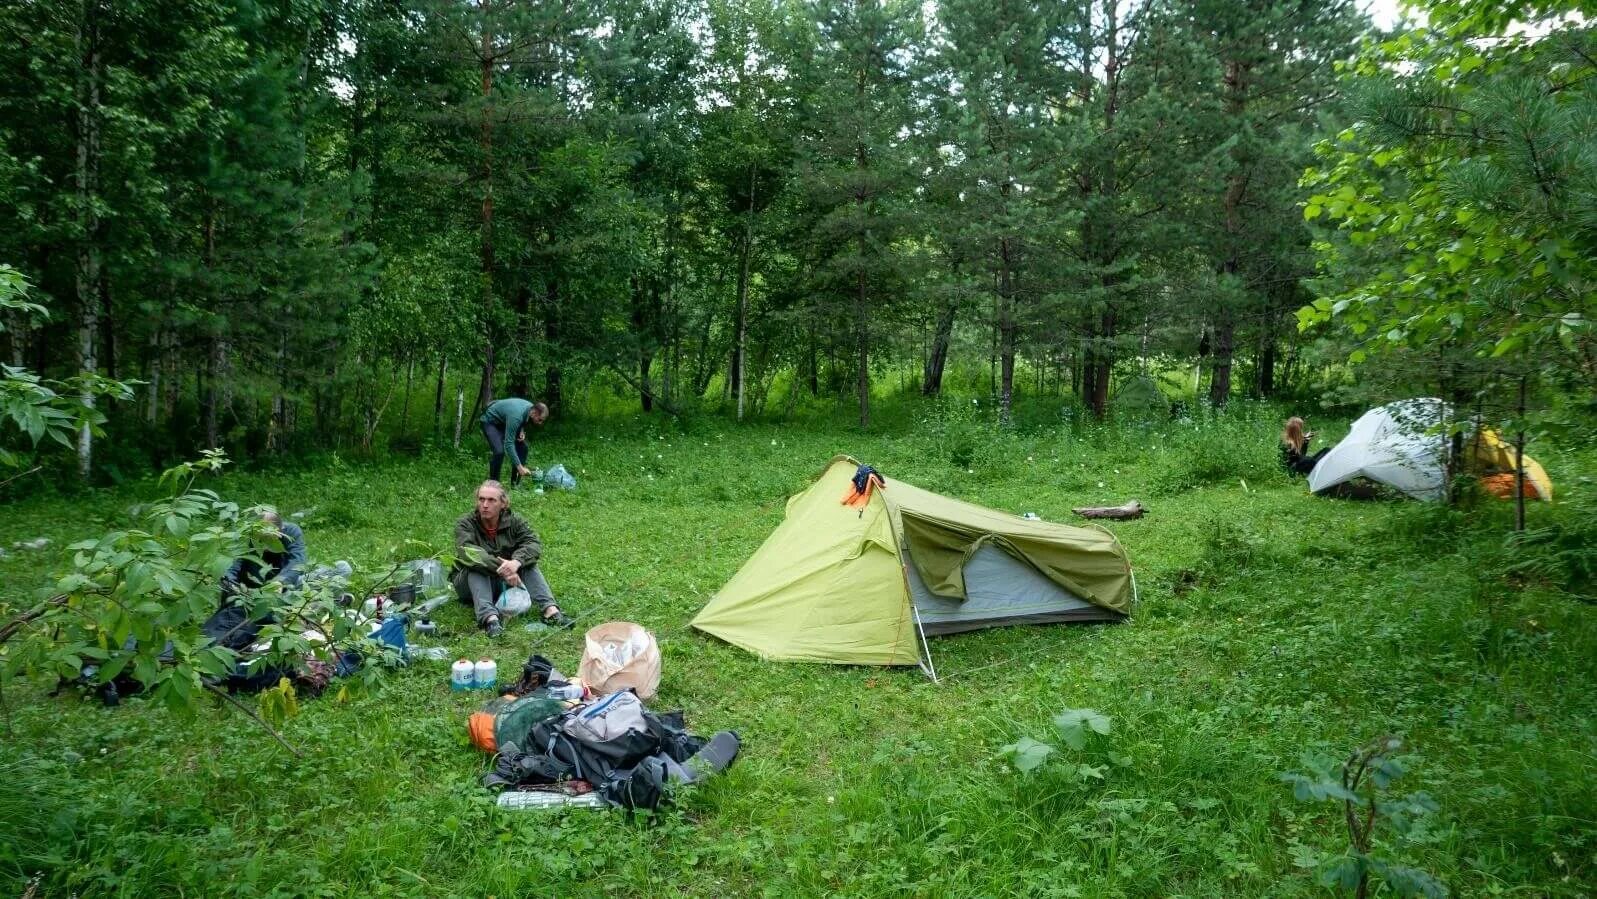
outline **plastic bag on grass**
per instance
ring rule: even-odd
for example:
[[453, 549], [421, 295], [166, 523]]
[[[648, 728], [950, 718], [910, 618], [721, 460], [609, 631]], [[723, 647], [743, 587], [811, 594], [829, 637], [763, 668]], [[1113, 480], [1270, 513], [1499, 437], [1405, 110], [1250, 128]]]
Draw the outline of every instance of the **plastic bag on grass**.
[[639, 698], [647, 700], [655, 696], [661, 676], [661, 659], [658, 646], [653, 635], [639, 625], [628, 622], [609, 622], [590, 629], [585, 636], [585, 647], [577, 675], [597, 695], [605, 695], [629, 688], [633, 689]]
[[577, 485], [575, 477], [569, 473], [563, 464], [556, 464], [547, 470], [543, 475], [543, 481], [546, 487], [553, 489], [572, 490], [576, 489]]

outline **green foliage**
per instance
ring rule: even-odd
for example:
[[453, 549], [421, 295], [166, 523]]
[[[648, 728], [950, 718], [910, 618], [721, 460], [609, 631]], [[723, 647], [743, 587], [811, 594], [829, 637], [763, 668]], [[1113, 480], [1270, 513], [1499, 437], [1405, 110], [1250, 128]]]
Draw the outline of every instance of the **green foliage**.
[[1335, 320], [1359, 340], [1351, 360], [1358, 363], [1372, 354], [1454, 347], [1474, 357], [1499, 359], [1520, 371], [1541, 370], [1553, 383], [1577, 383], [1591, 389], [1595, 278], [1589, 247], [1597, 228], [1592, 186], [1597, 183], [1597, 162], [1587, 138], [1597, 101], [1592, 85], [1592, 27], [1578, 15], [1564, 16], [1581, 4], [1548, 4], [1529, 9], [1492, 2], [1419, 4], [1432, 13], [1432, 28], [1404, 32], [1368, 47], [1346, 75], [1356, 97], [1357, 123], [1319, 145], [1319, 164], [1306, 172], [1302, 183], [1314, 191], [1304, 209], [1305, 218], [1335, 225], [1316, 245], [1322, 274], [1319, 299], [1298, 313], [1302, 327]]
[[1397, 864], [1373, 852], [1376, 826], [1386, 824], [1400, 843], [1414, 835], [1426, 817], [1438, 811], [1437, 803], [1424, 791], [1396, 797], [1388, 793], [1392, 783], [1409, 771], [1410, 759], [1397, 754], [1402, 747], [1401, 740], [1383, 736], [1341, 762], [1312, 754], [1302, 759], [1306, 772], [1283, 773], [1279, 777], [1292, 785], [1294, 796], [1300, 802], [1332, 801], [1344, 805], [1350, 846], [1344, 854], [1334, 855], [1322, 863], [1320, 882], [1325, 886], [1365, 896], [1370, 875], [1384, 882], [1396, 896], [1442, 899], [1450, 894], [1443, 884], [1422, 870]]
[[[1069, 750], [1072, 761], [1058, 761], [1052, 766], [1075, 781], [1103, 780], [1112, 766], [1128, 766], [1131, 762], [1129, 758], [1108, 750], [1086, 752], [1090, 739], [1095, 739], [1092, 735], [1107, 736], [1112, 728], [1110, 718], [1092, 709], [1066, 709], [1052, 719], [1063, 747], [1029, 737], [1022, 737], [1015, 743], [1004, 746], [999, 751], [1021, 774], [1031, 774], [1051, 761], [1064, 758], [1065, 749]], [[1091, 764], [1094, 760], [1105, 764]]]
[[[46, 589], [37, 592], [32, 608], [10, 607], [0, 663], [0, 678], [52, 676], [71, 682], [88, 675], [94, 684], [106, 684], [127, 675], [167, 707], [188, 713], [199, 705], [203, 691], [234, 673], [239, 654], [204, 637], [199, 628], [215, 609], [222, 578], [233, 560], [281, 547], [278, 536], [255, 509], [244, 510], [197, 482], [220, 472], [228, 461], [220, 451], [210, 451], [200, 460], [170, 468], [159, 480], [171, 493], [134, 510], [142, 526], [112, 529], [101, 536], [71, 544], [70, 566]], [[391, 651], [365, 643], [365, 632], [339, 606], [331, 586], [312, 586], [290, 593], [275, 582], [237, 599], [255, 616], [273, 618], [258, 634], [265, 646], [259, 664], [295, 668], [309, 655], [328, 660], [355, 646], [391, 666], [396, 660]], [[293, 715], [292, 692], [264, 705], [271, 719]], [[380, 665], [364, 668], [363, 682], [370, 682]]]
[[[11, 425], [6, 431], [0, 431], [0, 470], [22, 467], [26, 462], [24, 456], [6, 446], [15, 431], [26, 437], [30, 447], [36, 450], [42, 440], [48, 439], [65, 447], [71, 447], [74, 434], [86, 426], [94, 436], [103, 436], [106, 415], [92, 403], [96, 399], [127, 399], [131, 397], [132, 384], [112, 380], [93, 373], [84, 373], [64, 381], [49, 380], [23, 368], [0, 364], [0, 420]], [[0, 264], [0, 332], [6, 331], [6, 320], [14, 314], [23, 322], [47, 317], [47, 309], [26, 299], [30, 285], [21, 273], [7, 265]]]

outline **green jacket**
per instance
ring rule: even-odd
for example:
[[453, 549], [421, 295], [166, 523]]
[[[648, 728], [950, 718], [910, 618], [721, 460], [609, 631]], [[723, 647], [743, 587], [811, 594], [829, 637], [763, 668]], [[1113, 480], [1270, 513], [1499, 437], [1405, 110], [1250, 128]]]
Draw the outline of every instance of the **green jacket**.
[[508, 510], [502, 512], [494, 538], [490, 539], [475, 509], [458, 520], [455, 529], [456, 561], [454, 571], [473, 571], [494, 576], [499, 560], [516, 559], [526, 569], [533, 567], [540, 560], [542, 548], [539, 538], [526, 522]]
[[490, 403], [480, 418], [482, 424], [498, 424], [504, 428], [507, 443], [515, 440], [518, 433], [528, 421], [534, 405], [531, 401], [522, 398], [513, 397], [496, 400]]

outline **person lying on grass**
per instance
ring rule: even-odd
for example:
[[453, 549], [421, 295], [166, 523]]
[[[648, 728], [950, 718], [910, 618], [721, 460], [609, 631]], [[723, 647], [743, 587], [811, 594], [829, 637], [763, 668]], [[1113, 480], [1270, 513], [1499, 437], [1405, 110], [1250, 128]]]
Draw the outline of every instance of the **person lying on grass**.
[[460, 518], [455, 527], [456, 558], [452, 580], [458, 599], [472, 605], [477, 622], [492, 637], [500, 636], [504, 626], [494, 600], [505, 586], [525, 588], [541, 609], [543, 622], [567, 629], [575, 624], [558, 606], [547, 582], [538, 567], [542, 548], [538, 537], [526, 523], [511, 511], [507, 491], [498, 480], [486, 480], [477, 489], [475, 511]]

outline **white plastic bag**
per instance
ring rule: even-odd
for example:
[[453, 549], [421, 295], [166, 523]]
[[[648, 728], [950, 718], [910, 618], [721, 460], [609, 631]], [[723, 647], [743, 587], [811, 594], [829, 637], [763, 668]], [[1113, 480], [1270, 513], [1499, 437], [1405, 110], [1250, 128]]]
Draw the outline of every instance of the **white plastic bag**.
[[506, 587], [501, 593], [495, 605], [500, 612], [511, 617], [525, 613], [531, 609], [532, 605], [530, 594], [524, 587]]
[[546, 487], [553, 489], [574, 490], [578, 486], [575, 477], [567, 471], [563, 464], [556, 464], [543, 473], [543, 482]]
[[598, 695], [606, 695], [629, 688], [633, 689], [639, 698], [646, 700], [655, 696], [661, 676], [661, 657], [654, 636], [639, 625], [628, 622], [609, 622], [592, 628], [585, 634], [585, 649], [579, 666], [578, 677]]

